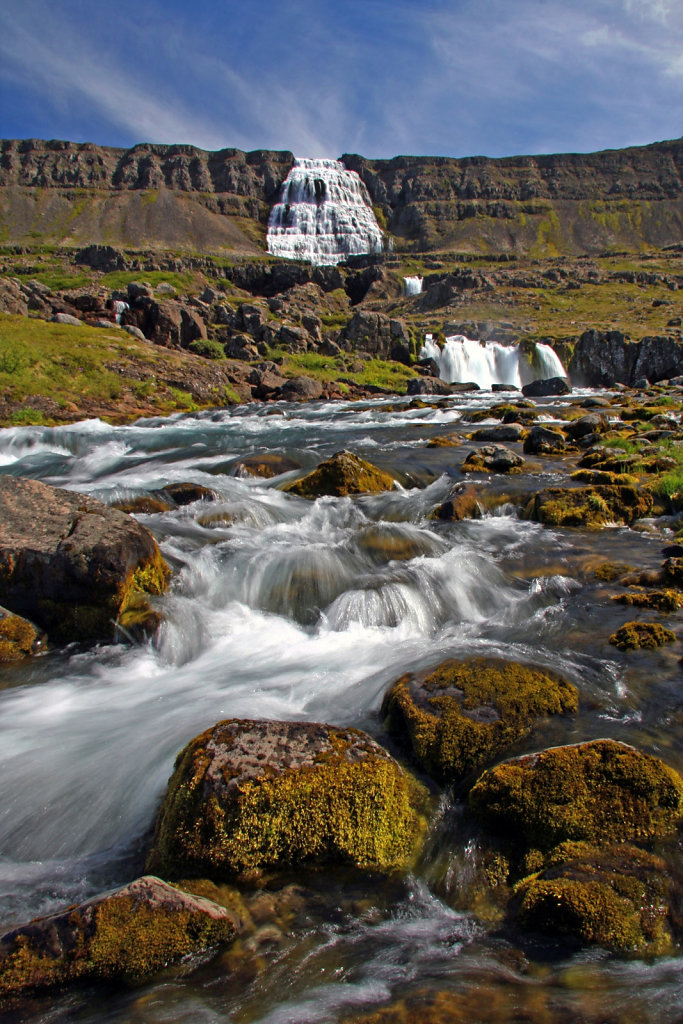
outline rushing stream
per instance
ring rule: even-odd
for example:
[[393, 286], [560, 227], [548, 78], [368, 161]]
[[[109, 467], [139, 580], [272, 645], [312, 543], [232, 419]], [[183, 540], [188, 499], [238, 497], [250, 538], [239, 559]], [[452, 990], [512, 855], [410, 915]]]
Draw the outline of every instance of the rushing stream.
[[[155, 643], [53, 651], [26, 665], [3, 669], [0, 686], [0, 924], [1, 930], [125, 882], [141, 873], [151, 826], [175, 756], [190, 738], [224, 717], [246, 717], [322, 721], [382, 732], [377, 714], [385, 687], [406, 669], [434, 665], [448, 655], [490, 653], [556, 668], [581, 689], [580, 715], [544, 726], [520, 750], [602, 736], [625, 740], [683, 769], [678, 735], [681, 719], [679, 647], [622, 655], [606, 639], [634, 611], [615, 605], [590, 570], [605, 559], [656, 567], [665, 538], [629, 530], [553, 531], [520, 519], [513, 504], [505, 503], [481, 520], [442, 524], [427, 517], [461, 475], [458, 468], [471, 448], [425, 448], [432, 435], [469, 428], [466, 413], [501, 398], [487, 393], [449, 397], [436, 408], [409, 408], [405, 401], [256, 405], [114, 427], [95, 421], [59, 428], [16, 428], [0, 434], [0, 470], [85, 492], [110, 502], [184, 480], [207, 485], [219, 498], [140, 518], [155, 534], [174, 573], [172, 589], [160, 602], [167, 619]], [[151, 984], [124, 992], [79, 992], [33, 1000], [22, 1019], [45, 1022], [269, 1022], [333, 1022], [420, 989], [481, 994], [481, 1021], [672, 1022], [683, 1019], [683, 984], [679, 960], [630, 961], [587, 950], [569, 957], [546, 945], [519, 950], [461, 907], [477, 844], [459, 830], [458, 806], [443, 798], [417, 875], [401, 880], [326, 875], [306, 882], [317, 892], [295, 927], [272, 944], [245, 953], [239, 972], [226, 953], [170, 969]], [[308, 468], [344, 447], [399, 475], [404, 486], [374, 497], [302, 500], [277, 489], [293, 472], [268, 480], [241, 475], [239, 460], [255, 453], [280, 453]], [[545, 460], [532, 481], [478, 478], [484, 489], [537, 489], [565, 472], [560, 464]], [[561, 399], [545, 415], [562, 418]]]

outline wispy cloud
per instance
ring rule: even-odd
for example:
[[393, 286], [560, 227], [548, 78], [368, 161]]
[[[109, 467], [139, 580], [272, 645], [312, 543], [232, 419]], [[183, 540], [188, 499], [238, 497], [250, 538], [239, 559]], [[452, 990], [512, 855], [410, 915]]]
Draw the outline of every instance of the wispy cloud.
[[683, 107], [683, 4], [678, 0], [472, 0], [347, 0], [249, 0], [194, 0], [191, 9], [179, 0], [118, 0], [115, 23], [105, 0], [61, 0], [58, 10], [46, 0], [5, 0], [0, 13], [0, 76], [20, 127], [23, 110], [27, 127], [20, 134], [35, 134], [32, 125], [58, 127], [68, 138], [96, 134], [94, 141], [188, 141], [203, 147], [288, 148], [300, 155], [335, 155], [348, 150], [381, 157], [412, 152], [462, 155], [605, 148], [679, 135]]

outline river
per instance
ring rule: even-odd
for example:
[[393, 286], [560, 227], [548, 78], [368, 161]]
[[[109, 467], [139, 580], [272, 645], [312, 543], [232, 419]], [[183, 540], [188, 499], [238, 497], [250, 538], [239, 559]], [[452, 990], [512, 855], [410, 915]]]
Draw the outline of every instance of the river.
[[[378, 711], [386, 685], [406, 670], [436, 664], [446, 656], [489, 653], [555, 668], [580, 687], [579, 716], [544, 725], [514, 752], [606, 735], [632, 743], [682, 770], [679, 646], [627, 655], [608, 645], [608, 636], [634, 612], [613, 603], [591, 569], [607, 559], [654, 567], [662, 561], [663, 535], [613, 528], [594, 533], [551, 530], [519, 518], [515, 504], [503, 501], [482, 519], [450, 524], [428, 519], [429, 513], [447, 493], [471, 444], [455, 448], [426, 448], [433, 435], [468, 430], [467, 412], [501, 399], [485, 392], [454, 396], [422, 409], [389, 398], [369, 402], [252, 405], [113, 426], [95, 420], [58, 428], [15, 428], [0, 433], [0, 472], [29, 476], [116, 502], [174, 482], [195, 481], [216, 491], [218, 499], [139, 518], [155, 534], [174, 573], [172, 588], [159, 602], [167, 619], [155, 642], [55, 650], [18, 667], [4, 668], [0, 682], [0, 923], [5, 929], [122, 883], [141, 873], [151, 827], [176, 754], [192, 736], [225, 717], [323, 721], [381, 733]], [[679, 959], [625, 960], [591, 949], [568, 956], [547, 943], [517, 950], [502, 933], [464, 909], [464, 893], [477, 853], [476, 840], [462, 830], [459, 802], [442, 797], [418, 871], [406, 880], [333, 875], [307, 880], [316, 894], [288, 933], [245, 955], [237, 972], [223, 954], [175, 967], [141, 988], [117, 992], [83, 991], [31, 1000], [21, 1020], [39, 1022], [194, 1022], [333, 1022], [419, 990], [479, 994], [482, 1021], [672, 1022], [683, 1019], [683, 984]], [[403, 486], [382, 495], [305, 501], [277, 489], [294, 471], [269, 480], [238, 475], [239, 459], [258, 452], [284, 454], [307, 468], [344, 447], [399, 475]], [[561, 463], [546, 460], [528, 477], [477, 480], [489, 491], [537, 489], [567, 474]], [[569, 396], [544, 409], [546, 419], [560, 418]]]

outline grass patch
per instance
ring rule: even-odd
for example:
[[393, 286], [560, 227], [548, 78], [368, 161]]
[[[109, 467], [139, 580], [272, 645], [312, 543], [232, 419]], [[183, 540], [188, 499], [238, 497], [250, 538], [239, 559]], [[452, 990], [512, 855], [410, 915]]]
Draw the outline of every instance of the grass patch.
[[178, 293], [195, 294], [204, 288], [204, 279], [202, 275], [191, 271], [181, 272], [148, 271], [142, 270], [139, 271], [114, 271], [102, 276], [98, 283], [110, 290], [125, 290], [128, 284], [135, 281], [143, 281], [155, 288], [162, 283], [167, 283], [173, 286]]

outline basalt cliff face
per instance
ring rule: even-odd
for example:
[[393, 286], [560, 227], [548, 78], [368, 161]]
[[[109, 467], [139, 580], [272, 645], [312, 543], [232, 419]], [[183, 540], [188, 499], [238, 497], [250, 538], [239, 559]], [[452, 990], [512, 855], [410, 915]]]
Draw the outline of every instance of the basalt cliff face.
[[[362, 177], [381, 221], [399, 250], [495, 252], [509, 251], [544, 256], [598, 252], [608, 248], [659, 247], [679, 242], [683, 233], [683, 139], [641, 147], [596, 153], [504, 158], [397, 157], [390, 160], [370, 160], [358, 155], [344, 155], [343, 162]], [[128, 150], [58, 141], [6, 140], [0, 143], [0, 236], [5, 243], [98, 243], [252, 253], [264, 251], [267, 216], [294, 161], [291, 152], [222, 150], [210, 153], [188, 145], [139, 145]]]

